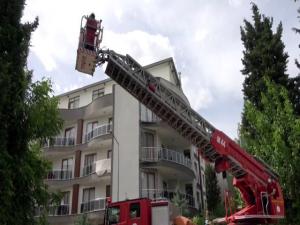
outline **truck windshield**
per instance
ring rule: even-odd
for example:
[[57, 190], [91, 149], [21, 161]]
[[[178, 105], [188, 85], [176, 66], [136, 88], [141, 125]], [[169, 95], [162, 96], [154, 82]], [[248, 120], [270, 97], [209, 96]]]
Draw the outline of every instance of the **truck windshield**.
[[120, 215], [120, 210], [119, 206], [115, 206], [113, 207], [109, 207], [108, 210], [108, 223], [111, 224], [115, 224], [119, 223]]

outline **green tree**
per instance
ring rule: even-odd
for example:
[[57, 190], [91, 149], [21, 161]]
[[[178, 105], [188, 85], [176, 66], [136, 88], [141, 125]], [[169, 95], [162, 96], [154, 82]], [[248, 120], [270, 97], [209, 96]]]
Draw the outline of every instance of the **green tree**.
[[31, 35], [38, 25], [38, 18], [32, 23], [21, 23], [21, 18], [25, 3], [24, 0], [2, 0], [0, 10], [0, 91], [0, 119], [1, 123], [0, 130], [0, 200], [1, 204], [0, 211], [0, 224], [5, 225], [24, 224], [34, 224], [34, 209], [36, 205], [47, 205], [48, 201], [51, 196], [43, 182], [43, 179], [48, 168], [49, 164], [43, 160], [40, 154], [40, 144], [48, 137], [57, 133], [62, 125], [57, 107], [58, 99], [51, 96], [52, 89], [51, 84], [48, 80], [34, 83], [31, 82], [32, 72], [28, 70], [26, 65]]
[[74, 224], [75, 225], [91, 225], [91, 223], [90, 223], [86, 213], [83, 214], [79, 216], [78, 217]]
[[[252, 2], [253, 24], [245, 19], [244, 21], [244, 25], [241, 29], [241, 37], [244, 47], [242, 62], [243, 68], [241, 71], [245, 78], [243, 85], [244, 100], [249, 101], [255, 106], [261, 109], [261, 98], [260, 93], [266, 90], [265, 82], [263, 81], [263, 77], [268, 77], [273, 81], [286, 87], [288, 84], [288, 75], [286, 74], [286, 70], [288, 58], [288, 54], [284, 50], [285, 46], [281, 39], [283, 30], [281, 22], [277, 27], [276, 32], [272, 32], [273, 23], [273, 19], [260, 14], [258, 7]], [[243, 112], [242, 117], [242, 121], [241, 128], [250, 133], [254, 138], [255, 132], [250, 126]]]
[[[289, 79], [289, 84], [288, 88], [289, 92], [289, 96], [293, 105], [296, 115], [300, 116], [300, 76], [298, 73], [298, 75], [294, 77]], [[300, 29], [295, 27], [292, 29], [296, 32], [295, 33], [299, 35], [300, 33]], [[300, 69], [300, 64], [298, 60], [299, 59], [295, 59], [295, 63], [298, 69]], [[299, 7], [297, 11], [300, 16], [300, 14], [300, 9]], [[298, 47], [300, 48], [300, 44]], [[300, 17], [299, 15], [298, 18], [300, 18]]]
[[261, 109], [260, 109], [248, 100], [245, 104], [245, 115], [249, 123], [249, 125], [255, 129], [256, 133], [255, 140], [247, 133], [241, 133], [241, 137], [248, 150], [253, 154], [259, 156], [279, 173], [280, 181], [283, 190], [286, 203], [287, 224], [299, 224], [300, 218], [300, 191], [299, 187], [300, 181], [300, 124], [300, 120], [294, 113], [293, 106], [288, 96], [288, 91], [283, 86], [276, 84], [266, 77], [264, 81], [267, 88], [266, 92], [261, 93]]
[[213, 167], [209, 164], [207, 164], [205, 170], [205, 182], [206, 192], [207, 208], [211, 214], [212, 213], [213, 215], [217, 212], [219, 203], [221, 202], [220, 195], [220, 190], [217, 179], [216, 174]]
[[184, 195], [180, 192], [179, 185], [180, 184], [178, 184], [175, 191], [174, 195], [172, 199], [173, 204], [177, 207], [179, 208], [180, 212], [181, 215], [185, 215], [187, 212], [187, 201]]

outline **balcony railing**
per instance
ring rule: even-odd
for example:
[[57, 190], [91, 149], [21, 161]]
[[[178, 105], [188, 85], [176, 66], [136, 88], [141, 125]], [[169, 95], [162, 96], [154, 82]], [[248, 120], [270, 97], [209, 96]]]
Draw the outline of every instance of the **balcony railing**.
[[53, 137], [51, 138], [45, 142], [44, 147], [59, 147], [70, 146], [74, 146], [75, 144], [75, 138], [73, 137]]
[[72, 171], [70, 170], [52, 170], [54, 171], [49, 171], [46, 177], [47, 180], [67, 180], [72, 179]]
[[83, 169], [82, 176], [86, 176], [91, 174], [94, 173], [95, 173], [96, 169], [96, 163], [92, 163], [94, 164], [87, 165], [83, 167]]
[[81, 213], [91, 212], [94, 211], [105, 210], [106, 204], [106, 199], [104, 198], [99, 198], [101, 199], [97, 199], [86, 202], [81, 203]]
[[91, 140], [100, 136], [106, 135], [111, 133], [112, 129], [112, 124], [105, 124], [100, 126], [99, 126], [94, 129], [86, 134], [85, 137], [85, 142], [89, 142]]
[[89, 165], [87, 165], [83, 167], [82, 176], [87, 176], [94, 173], [97, 173], [98, 176], [100, 176], [107, 172], [108, 173], [112, 172], [111, 171], [111, 160], [109, 157], [108, 159], [104, 159], [98, 160], [93, 163]]
[[192, 164], [190, 159], [184, 156], [184, 154], [176, 151], [164, 148], [158, 147], [143, 147], [142, 149], [141, 160], [144, 161], [153, 162], [164, 161], [168, 161], [176, 163], [187, 167], [191, 169], [192, 169]]
[[[143, 189], [142, 192], [142, 197], [144, 197], [149, 198], [153, 200], [166, 199], [173, 201], [174, 199], [174, 197], [179, 197], [179, 199], [184, 199], [188, 207], [194, 207], [194, 200], [193, 196], [182, 192], [179, 192], [175, 190], [167, 190], [149, 189]], [[175, 196], [178, 195], [180, 196]]]
[[[49, 216], [58, 216], [69, 215], [70, 204], [64, 204], [64, 205], [54, 206], [49, 206], [48, 212], [46, 214]], [[36, 207], [35, 210], [35, 216], [40, 216], [44, 213], [46, 209], [42, 207]]]

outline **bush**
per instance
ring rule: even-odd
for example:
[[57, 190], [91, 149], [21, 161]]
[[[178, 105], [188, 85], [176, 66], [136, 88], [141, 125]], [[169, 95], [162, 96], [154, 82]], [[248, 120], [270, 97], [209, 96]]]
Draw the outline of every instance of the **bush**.
[[198, 225], [204, 225], [205, 219], [203, 216], [199, 215], [200, 216], [196, 216], [192, 218], [192, 220], [193, 224]]

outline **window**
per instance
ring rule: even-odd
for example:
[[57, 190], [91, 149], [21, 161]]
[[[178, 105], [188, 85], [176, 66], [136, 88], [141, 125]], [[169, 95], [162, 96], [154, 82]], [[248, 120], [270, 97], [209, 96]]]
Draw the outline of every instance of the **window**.
[[191, 159], [190, 150], [189, 149], [185, 149], [184, 152], [183, 152], [185, 157]]
[[198, 174], [198, 166], [196, 162], [194, 164], [196, 174]]
[[112, 131], [112, 124], [113, 120], [111, 116], [108, 120], [108, 130], [111, 131]]
[[97, 135], [93, 133], [95, 133], [94, 130], [95, 129], [98, 127], [98, 121], [93, 121], [95, 122], [89, 122], [87, 125], [86, 129], [87, 141], [88, 141], [94, 137], [94, 135]]
[[68, 127], [65, 131], [65, 137], [68, 138], [74, 138], [75, 136], [75, 128], [73, 127], [69, 128]]
[[146, 122], [157, 122], [158, 120], [157, 116], [149, 109], [145, 106], [146, 105], [141, 104], [140, 116], [141, 121]]
[[72, 176], [73, 162], [73, 158], [69, 158], [67, 159], [63, 159], [62, 162], [61, 175], [61, 179], [70, 179]]
[[110, 185], [106, 185], [106, 197], [111, 197], [111, 186]]
[[104, 95], [104, 88], [102, 88], [100, 89], [94, 90], [92, 94], [92, 100], [94, 100]]
[[65, 136], [64, 145], [68, 146], [69, 145], [74, 145], [75, 132], [75, 128], [73, 127], [69, 128], [68, 127], [65, 131]]
[[130, 206], [130, 218], [135, 218], [140, 217], [140, 204], [138, 203], [132, 203]]
[[70, 98], [69, 97], [69, 101], [68, 108], [71, 109], [78, 108], [79, 106], [79, 98], [81, 97], [77, 96], [76, 97]]
[[82, 201], [81, 208], [81, 213], [87, 212], [90, 211], [94, 211], [97, 206], [96, 205], [94, 199], [95, 201], [95, 188], [93, 187], [91, 188], [87, 188], [83, 189]]
[[143, 135], [142, 140], [144, 148], [145, 147], [153, 147], [154, 145], [154, 135], [152, 133], [144, 132]]
[[94, 162], [96, 161], [96, 155], [95, 153], [93, 154], [85, 155], [84, 162], [84, 167], [83, 176], [88, 175], [94, 172], [95, 168]]
[[70, 191], [66, 192], [62, 192], [63, 197], [61, 201], [61, 205], [69, 205], [70, 203]]
[[108, 150], [107, 153], [107, 158], [110, 159], [112, 155], [112, 150]]
[[93, 187], [91, 188], [89, 188], [83, 189], [83, 197], [82, 202], [85, 203], [90, 202], [94, 200], [95, 200], [95, 188]]
[[69, 191], [67, 192], [62, 192], [63, 196], [62, 200], [61, 198], [61, 202], [60, 204], [57, 208], [57, 214], [60, 215], [65, 215], [69, 214], [69, 210], [70, 198], [70, 193]]
[[155, 198], [156, 193], [155, 188], [155, 174], [150, 172], [142, 172], [142, 183], [143, 197], [154, 198]]
[[120, 222], [120, 208], [118, 207], [110, 207], [108, 210], [108, 220], [109, 224], [116, 224]]

